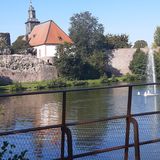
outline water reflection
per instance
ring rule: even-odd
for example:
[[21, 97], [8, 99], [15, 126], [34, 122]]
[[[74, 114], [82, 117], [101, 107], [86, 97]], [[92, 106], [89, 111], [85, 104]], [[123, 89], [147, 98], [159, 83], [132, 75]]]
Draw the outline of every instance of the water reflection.
[[[46, 95], [25, 96], [19, 97], [1, 98], [0, 101], [1, 110], [0, 113], [0, 130], [2, 131], [19, 129], [32, 127], [36, 127], [57, 124], [61, 124], [62, 104], [62, 94], [50, 94]], [[119, 89], [112, 89], [92, 91], [79, 92], [71, 93], [67, 93], [67, 111], [66, 115], [67, 119], [66, 122], [86, 121], [109, 117], [118, 115], [122, 115], [126, 114], [127, 108], [127, 104], [128, 88], [121, 88]], [[91, 125], [82, 125], [70, 127], [73, 137], [74, 153], [85, 152], [89, 150], [100, 148], [112, 147], [116, 145], [124, 145], [125, 125], [125, 121], [116, 121], [104, 122], [106, 123], [98, 123]], [[26, 147], [32, 146], [32, 150], [37, 158], [36, 159], [51, 159], [49, 155], [53, 157], [59, 156], [59, 152], [61, 133], [61, 129], [51, 130], [47, 130], [35, 132], [28, 136], [30, 140], [28, 145]], [[142, 88], [134, 88], [133, 93], [132, 109], [132, 113], [136, 113], [152, 111], [160, 109], [160, 100], [158, 96], [156, 98], [150, 97], [146, 98], [141, 96], [137, 96], [137, 90], [142, 92], [146, 89]], [[140, 125], [140, 136], [143, 141], [152, 137], [160, 136], [160, 126], [159, 124], [160, 116], [153, 116], [149, 118], [145, 117], [138, 120]], [[22, 142], [17, 136], [17, 144]], [[30, 152], [30, 156], [34, 155]], [[30, 159], [35, 159], [33, 157]]]
[[47, 95], [38, 95], [32, 96], [12, 97], [0, 99], [1, 112], [0, 117], [0, 126], [1, 130], [11, 130], [24, 128], [35, 127], [57, 124], [61, 123], [61, 95], [56, 94], [54, 95], [54, 96], [51, 94]]

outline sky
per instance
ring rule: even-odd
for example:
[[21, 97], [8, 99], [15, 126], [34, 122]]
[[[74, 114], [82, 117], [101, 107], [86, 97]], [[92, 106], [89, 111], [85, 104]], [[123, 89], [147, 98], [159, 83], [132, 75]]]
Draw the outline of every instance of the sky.
[[[129, 40], [133, 45], [136, 40], [146, 40], [150, 46], [153, 41], [153, 37], [156, 27], [160, 25], [160, 0], [32, 0], [32, 3], [36, 11], [36, 15], [39, 21], [43, 22], [48, 20], [52, 20], [56, 23], [67, 33], [70, 26], [70, 17], [77, 13], [81, 13], [82, 12], [87, 11], [91, 12], [93, 16], [98, 18], [98, 22], [103, 24], [105, 30], [105, 34], [111, 33], [112, 34], [125, 34], [129, 35]], [[25, 23], [27, 20], [28, 16], [29, 0], [1, 0], [0, 6], [1, 10], [0, 17], [0, 32], [9, 32], [11, 36], [11, 41], [14, 42], [19, 35], [24, 35], [26, 31], [25, 30]]]

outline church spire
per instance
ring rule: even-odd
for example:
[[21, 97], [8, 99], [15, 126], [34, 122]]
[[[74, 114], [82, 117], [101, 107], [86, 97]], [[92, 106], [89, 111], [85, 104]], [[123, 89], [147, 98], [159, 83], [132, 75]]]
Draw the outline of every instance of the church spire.
[[30, 6], [32, 6], [32, 0], [30, 0]]
[[27, 35], [31, 32], [35, 25], [39, 24], [40, 23], [36, 17], [36, 12], [32, 4], [32, 0], [30, 0], [30, 3], [28, 13], [28, 19], [26, 23], [25, 22], [26, 26], [26, 33]]

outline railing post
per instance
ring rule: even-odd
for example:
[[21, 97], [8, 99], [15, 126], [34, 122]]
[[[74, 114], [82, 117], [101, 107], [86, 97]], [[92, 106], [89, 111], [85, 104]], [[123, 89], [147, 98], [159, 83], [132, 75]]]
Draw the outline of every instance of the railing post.
[[134, 132], [134, 140], [135, 154], [135, 160], [140, 160], [140, 155], [139, 142], [139, 134], [138, 123], [135, 118], [131, 118], [131, 123], [133, 124]]
[[66, 159], [71, 160], [73, 159], [73, 153], [72, 140], [72, 135], [70, 129], [66, 127], [65, 130], [66, 136], [67, 134], [67, 138], [68, 152], [68, 158]]
[[62, 104], [62, 123], [61, 132], [62, 130], [61, 139], [61, 159], [63, 160], [65, 155], [64, 156], [65, 152], [65, 130], [66, 116], [66, 91], [63, 92], [63, 96], [62, 99], [63, 97]]
[[130, 125], [131, 111], [132, 97], [132, 86], [129, 86], [128, 91], [128, 97], [127, 112], [126, 124], [126, 128], [125, 143], [125, 148], [126, 146], [124, 153], [124, 160], [128, 160], [128, 156], [129, 146], [129, 141], [130, 129]]

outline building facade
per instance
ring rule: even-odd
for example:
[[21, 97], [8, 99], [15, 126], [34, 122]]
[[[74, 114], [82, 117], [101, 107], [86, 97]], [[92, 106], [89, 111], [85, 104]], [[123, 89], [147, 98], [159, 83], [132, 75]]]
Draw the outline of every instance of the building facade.
[[69, 37], [56, 23], [51, 20], [41, 23], [36, 19], [36, 12], [32, 5], [31, 1], [30, 4], [28, 12], [29, 17], [27, 22], [25, 23], [26, 25], [26, 36], [29, 43], [31, 47], [32, 47], [36, 50], [37, 56], [37, 58], [39, 58], [49, 62], [50, 61], [52, 60], [56, 53], [56, 50], [57, 46], [66, 43], [73, 43], [71, 39]]

